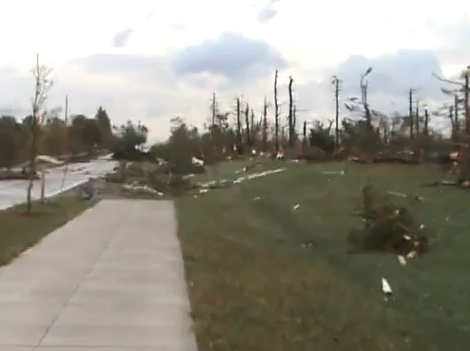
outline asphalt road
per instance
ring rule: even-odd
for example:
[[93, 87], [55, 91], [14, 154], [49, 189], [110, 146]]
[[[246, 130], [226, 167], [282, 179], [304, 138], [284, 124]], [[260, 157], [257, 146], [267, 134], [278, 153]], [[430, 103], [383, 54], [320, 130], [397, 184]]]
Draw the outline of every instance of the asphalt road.
[[[49, 169], [46, 175], [46, 196], [50, 197], [75, 187], [85, 182], [90, 178], [95, 178], [103, 176], [107, 173], [111, 172], [117, 163], [106, 158], [102, 158], [97, 160], [85, 163], [77, 163], [69, 165], [66, 177], [62, 188], [62, 183], [65, 166]], [[26, 202], [26, 192], [28, 181], [24, 180], [13, 180], [9, 181], [0, 181], [0, 210], [1, 210]], [[36, 180], [34, 186], [32, 195], [34, 199], [39, 199], [40, 193], [40, 181]]]

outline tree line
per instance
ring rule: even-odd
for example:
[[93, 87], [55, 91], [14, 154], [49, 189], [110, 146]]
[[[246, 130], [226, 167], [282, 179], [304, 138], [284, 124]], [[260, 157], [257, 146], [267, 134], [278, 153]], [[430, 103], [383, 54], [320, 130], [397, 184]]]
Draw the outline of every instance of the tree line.
[[[334, 118], [299, 122], [293, 77], [289, 77], [286, 102], [280, 102], [278, 83], [279, 71], [274, 72], [272, 104], [265, 96], [262, 111], [255, 111], [248, 102], [239, 97], [235, 98], [233, 108], [227, 112], [221, 108], [214, 92], [210, 109], [210, 115], [202, 128], [188, 125], [182, 117], [172, 118], [171, 136], [166, 142], [157, 144], [152, 147], [152, 152], [159, 157], [177, 162], [188, 162], [193, 154], [202, 157], [208, 163], [217, 162], [229, 156], [249, 154], [254, 150], [267, 153], [290, 152], [306, 158], [326, 158], [341, 154], [353, 154], [366, 155], [407, 153], [416, 158], [425, 157], [432, 152], [448, 152], [466, 143], [470, 130], [468, 68], [463, 71], [459, 80], [452, 81], [436, 76], [441, 81], [447, 84], [453, 84], [456, 88], [452, 90], [442, 88], [443, 93], [450, 100], [437, 109], [430, 110], [423, 99], [418, 96], [416, 89], [411, 87], [404, 98], [408, 100], [408, 114], [384, 113], [374, 108], [369, 99], [369, 88], [368, 77], [374, 72], [371, 66], [358, 78], [359, 96], [341, 97], [341, 87], [343, 82], [338, 76], [333, 76], [331, 81], [335, 110]], [[439, 129], [438, 119], [447, 119], [451, 127], [451, 134]], [[281, 115], [282, 105], [287, 105], [287, 112]], [[339, 101], [344, 101], [343, 112]], [[271, 117], [267, 111], [272, 111]]]
[[106, 148], [110, 146], [113, 140], [112, 126], [105, 108], [99, 107], [95, 116], [90, 118], [82, 114], [71, 116], [71, 123], [67, 123], [64, 119], [59, 117], [60, 109], [56, 109], [48, 113], [43, 122], [38, 124], [34, 127], [34, 119], [31, 114], [20, 120], [14, 116], [6, 115], [0, 117], [0, 167], [11, 167], [29, 159], [34, 130], [37, 135], [37, 154], [45, 154], [53, 156], [64, 156], [68, 154], [74, 154]]
[[[152, 156], [178, 163], [189, 163], [192, 156], [202, 157], [207, 163], [217, 162], [232, 156], [251, 154], [254, 150], [267, 153], [290, 152], [306, 157], [331, 156], [341, 151], [357, 154], [378, 153], [394, 153], [405, 150], [418, 154], [452, 147], [466, 138], [469, 132], [468, 85], [468, 69], [463, 71], [461, 80], [451, 81], [435, 76], [441, 81], [454, 85], [456, 89], [441, 89], [450, 100], [440, 108], [432, 111], [417, 96], [415, 89], [410, 88], [408, 94], [409, 113], [405, 115], [397, 113], [387, 114], [375, 109], [369, 99], [369, 86], [367, 78], [374, 71], [370, 67], [358, 79], [360, 97], [340, 97], [342, 80], [334, 75], [331, 81], [335, 107], [335, 116], [331, 119], [304, 120], [299, 123], [297, 104], [293, 77], [289, 77], [285, 101], [281, 102], [282, 98], [278, 88], [279, 72], [275, 71], [274, 75], [272, 100], [265, 96], [262, 111], [255, 111], [249, 101], [237, 96], [231, 109], [223, 109], [214, 92], [210, 108], [210, 114], [202, 127], [188, 125], [183, 117], [172, 117], [170, 136], [165, 142], [152, 145]], [[55, 109], [42, 115], [41, 121], [31, 115], [20, 120], [12, 116], [0, 116], [0, 167], [10, 167], [29, 158], [34, 131], [37, 135], [37, 152], [57, 156], [103, 149], [115, 151], [130, 150], [147, 142], [148, 128], [143, 124], [129, 121], [118, 127], [113, 126], [107, 112], [100, 106], [93, 118], [80, 114], [69, 117], [60, 118], [61, 109]], [[449, 120], [451, 127], [450, 137], [434, 126], [433, 119], [444, 118]], [[287, 111], [282, 112], [282, 106], [287, 106]], [[347, 101], [343, 104], [344, 112], [339, 101]], [[32, 126], [34, 120], [39, 121], [36, 126]]]

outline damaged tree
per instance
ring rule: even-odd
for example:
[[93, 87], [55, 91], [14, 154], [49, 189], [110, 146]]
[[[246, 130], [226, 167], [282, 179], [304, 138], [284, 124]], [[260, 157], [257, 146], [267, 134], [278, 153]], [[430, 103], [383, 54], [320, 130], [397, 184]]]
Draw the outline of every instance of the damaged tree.
[[[454, 90], [440, 89], [447, 95], [453, 95], [462, 101], [463, 105], [465, 126], [465, 132], [460, 142], [458, 143], [459, 147], [459, 155], [458, 159], [459, 163], [459, 170], [457, 180], [457, 184], [466, 186], [466, 187], [470, 186], [470, 149], [469, 151], [470, 143], [470, 117], [469, 94], [470, 89], [469, 84], [470, 66], [467, 66], [462, 72], [460, 76], [463, 82], [450, 80], [440, 77], [433, 73], [434, 76], [441, 81], [458, 86], [458, 88]], [[454, 100], [455, 105], [458, 101]]]
[[362, 189], [362, 208], [359, 214], [362, 219], [364, 225], [362, 229], [353, 229], [348, 236], [348, 242], [352, 250], [358, 252], [379, 251], [392, 253], [401, 256], [401, 262], [406, 262], [404, 258], [412, 258], [427, 251], [429, 247], [429, 233], [423, 224], [418, 224], [414, 219], [410, 211], [405, 207], [391, 201], [390, 197], [380, 191], [371, 185], [365, 185]]
[[409, 131], [410, 139], [414, 140], [414, 126], [413, 107], [413, 99], [414, 89], [412, 88], [409, 89], [408, 98], [409, 102], [408, 100], [409, 107], [408, 105], [409, 114], [408, 119], [409, 117]]
[[361, 99], [364, 110], [364, 115], [369, 133], [373, 132], [372, 121], [372, 116], [369, 105], [368, 98], [368, 81], [364, 79], [372, 72], [372, 67], [369, 67], [363, 75], [361, 76], [360, 81]]
[[249, 116], [250, 110], [249, 105], [247, 102], [245, 109], [245, 124], [246, 142], [246, 146], [250, 149], [252, 145], [251, 138], [251, 129]]
[[264, 100], [263, 109], [262, 132], [262, 147], [264, 152], [268, 151], [267, 150], [267, 145], [268, 137], [267, 132], [268, 128], [267, 121], [267, 112], [268, 106], [267, 99], [265, 96]]
[[339, 99], [340, 85], [342, 81], [335, 75], [334, 74], [332, 81], [333, 86], [334, 84], [335, 90], [335, 144], [337, 150], [339, 147]]
[[32, 191], [37, 172], [36, 169], [36, 158], [38, 154], [40, 126], [43, 124], [46, 114], [44, 108], [48, 98], [49, 92], [53, 85], [53, 82], [50, 78], [51, 68], [40, 63], [39, 58], [39, 53], [36, 56], [36, 64], [33, 70], [33, 74], [35, 81], [35, 89], [32, 101], [31, 146], [29, 166], [29, 181], [27, 189], [27, 213], [31, 215], [32, 209]]
[[279, 114], [278, 93], [277, 87], [278, 77], [278, 70], [275, 71], [274, 86], [274, 102], [275, 122], [275, 136], [274, 134], [275, 142], [275, 150], [277, 154], [279, 151]]
[[293, 97], [292, 86], [294, 81], [292, 77], [290, 75], [289, 78], [288, 90], [289, 98], [289, 102], [288, 123], [288, 143], [289, 147], [293, 147], [294, 141], [294, 119], [293, 112], [294, 114]]
[[236, 121], [237, 125], [236, 130], [236, 142], [237, 154], [240, 155], [243, 153], [242, 138], [242, 134], [241, 113], [241, 103], [240, 98], [237, 98], [236, 105]]

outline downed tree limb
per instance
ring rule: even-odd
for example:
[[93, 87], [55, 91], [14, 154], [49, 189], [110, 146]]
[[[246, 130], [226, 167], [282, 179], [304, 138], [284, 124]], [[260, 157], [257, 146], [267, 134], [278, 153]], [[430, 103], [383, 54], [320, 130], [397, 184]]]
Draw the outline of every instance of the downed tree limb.
[[436, 181], [429, 183], [424, 184], [424, 186], [432, 187], [443, 186], [450, 186], [467, 189], [470, 189], [470, 181], [466, 181], [459, 183], [461, 182], [456, 181], [440, 180], [441, 181]]
[[425, 198], [414, 194], [407, 194], [399, 192], [391, 191], [387, 191], [387, 194], [394, 196], [399, 197], [410, 199], [412, 199], [418, 202], [422, 202], [426, 199]]

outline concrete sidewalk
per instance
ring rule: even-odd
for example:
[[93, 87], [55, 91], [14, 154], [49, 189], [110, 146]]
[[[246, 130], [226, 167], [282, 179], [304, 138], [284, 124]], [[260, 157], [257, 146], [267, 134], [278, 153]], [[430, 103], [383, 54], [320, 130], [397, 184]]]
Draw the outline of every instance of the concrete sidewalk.
[[176, 224], [173, 203], [166, 201], [124, 200], [103, 200], [96, 206], [48, 236], [9, 265], [0, 269], [0, 351], [22, 351], [39, 350], [46, 351], [128, 350], [195, 351], [197, 347], [189, 316], [189, 306], [179, 242], [176, 236]]

